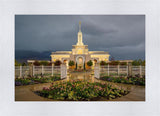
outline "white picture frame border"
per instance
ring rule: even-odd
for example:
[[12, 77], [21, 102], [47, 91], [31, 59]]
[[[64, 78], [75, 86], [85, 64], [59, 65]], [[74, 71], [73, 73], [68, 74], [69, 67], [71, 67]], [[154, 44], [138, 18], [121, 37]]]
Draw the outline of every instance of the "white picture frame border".
[[[160, 99], [159, 101], [160, 95], [159, 89], [160, 87], [160, 78], [159, 80], [160, 68], [159, 61], [160, 57], [159, 53], [160, 45], [160, 32], [159, 34], [160, 26], [160, 2], [157, 0], [98, 0], [100, 1], [92, 0], [67, 0], [69, 1], [61, 0], [11, 0], [0, 0], [0, 55], [1, 53], [0, 60], [0, 86], [1, 90], [0, 95], [0, 115], [5, 116], [42, 116], [47, 115], [45, 116], [55, 115], [62, 116], [66, 115], [87, 116], [104, 116], [108, 115], [113, 116], [122, 116], [126, 115], [139, 116], [145, 115], [146, 116], [156, 116], [160, 115]], [[15, 39], [15, 32], [14, 28], [15, 24], [15, 20], [14, 18], [16, 14], [26, 14], [39, 15], [37, 14], [52, 15], [56, 14], [63, 15], [89, 15], [87, 14], [98, 15], [146, 15], [146, 28], [145, 32], [146, 40], [146, 76], [146, 101], [144, 102], [106, 102], [42, 102], [15, 102], [14, 89], [14, 77]]]

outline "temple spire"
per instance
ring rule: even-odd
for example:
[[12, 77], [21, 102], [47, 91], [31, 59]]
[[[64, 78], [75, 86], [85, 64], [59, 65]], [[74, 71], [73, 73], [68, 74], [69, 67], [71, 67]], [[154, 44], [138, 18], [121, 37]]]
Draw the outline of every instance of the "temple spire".
[[81, 21], [79, 21], [79, 32], [81, 32]]
[[81, 29], [81, 22], [79, 22], [79, 27], [78, 38], [77, 45], [83, 45], [83, 42]]

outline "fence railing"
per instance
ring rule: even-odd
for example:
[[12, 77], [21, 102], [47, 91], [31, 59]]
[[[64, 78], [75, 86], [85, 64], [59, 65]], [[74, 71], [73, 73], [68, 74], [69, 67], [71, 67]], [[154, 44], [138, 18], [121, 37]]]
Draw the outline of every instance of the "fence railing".
[[59, 66], [15, 66], [15, 78], [23, 78], [21, 77], [25, 78], [31, 75], [31, 72], [33, 76], [43, 76], [41, 75], [46, 76], [60, 75], [61, 73], [61, 67]]
[[[47, 77], [48, 76], [58, 75], [62, 77], [62, 78], [66, 77], [67, 73], [67, 70], [66, 65], [63, 65], [59, 66], [15, 66], [15, 78], [27, 78], [27, 77], [32, 75], [33, 76], [42, 76], [42, 75]], [[115, 65], [108, 65], [104, 66], [95, 66], [95, 71], [94, 69], [95, 75], [106, 76], [126, 76], [130, 75], [135, 76], [135, 75], [144, 76], [145, 74], [145, 66], [131, 66]]]
[[145, 75], [145, 66], [129, 66], [131, 67], [129, 71], [129, 69], [128, 65], [108, 65], [104, 66], [100, 66], [100, 76], [128, 76], [130, 72], [132, 76], [138, 75], [142, 76]]

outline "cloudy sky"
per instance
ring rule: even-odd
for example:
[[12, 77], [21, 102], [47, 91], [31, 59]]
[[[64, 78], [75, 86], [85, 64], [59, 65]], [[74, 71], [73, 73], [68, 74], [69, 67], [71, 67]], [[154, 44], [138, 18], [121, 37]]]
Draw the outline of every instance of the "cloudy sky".
[[77, 40], [77, 36], [79, 21], [81, 21], [82, 26], [83, 40], [84, 44], [88, 45], [90, 51], [94, 50], [101, 51], [108, 51], [114, 58], [118, 60], [131, 59], [145, 59], [145, 16], [143, 15], [15, 15], [15, 50], [36, 51], [40, 52], [49, 51], [69, 51], [72, 49], [72, 45], [76, 44]]

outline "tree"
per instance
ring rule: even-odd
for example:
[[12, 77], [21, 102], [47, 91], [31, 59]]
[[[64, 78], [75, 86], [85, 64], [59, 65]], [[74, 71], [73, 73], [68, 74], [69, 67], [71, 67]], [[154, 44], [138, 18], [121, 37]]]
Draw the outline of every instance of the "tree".
[[142, 66], [145, 66], [145, 59], [142, 63]]
[[127, 62], [121, 62], [118, 64], [123, 65], [127, 65]]
[[74, 66], [75, 62], [74, 64], [74, 61], [70, 60], [69, 62], [69, 66]]
[[50, 62], [49, 61], [48, 66], [52, 66], [52, 63]]
[[92, 66], [93, 64], [93, 62], [91, 60], [87, 62], [88, 67], [89, 66]]
[[49, 62], [47, 61], [41, 61], [40, 64], [45, 66], [49, 65]]
[[101, 65], [105, 65], [108, 64], [104, 61], [101, 61], [100, 64]]
[[143, 62], [140, 58], [138, 61], [139, 66], [140, 65], [142, 65], [142, 61]]
[[36, 66], [40, 66], [41, 65], [39, 61], [36, 60], [33, 64]]
[[140, 58], [139, 60], [134, 60], [132, 63], [132, 65], [136, 66], [143, 65], [144, 67], [145, 63], [145, 59], [143, 62]]
[[16, 61], [18, 60], [15, 60], [15, 66], [20, 66], [21, 64]]
[[112, 61], [108, 64], [113, 65], [118, 65], [119, 63], [119, 61]]
[[25, 62], [24, 63], [23, 61], [22, 66], [27, 66]]
[[60, 66], [61, 65], [61, 61], [57, 60], [54, 62], [55, 67], [56, 66]]

